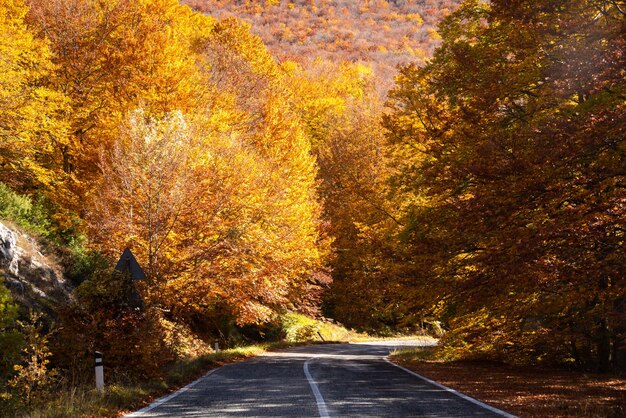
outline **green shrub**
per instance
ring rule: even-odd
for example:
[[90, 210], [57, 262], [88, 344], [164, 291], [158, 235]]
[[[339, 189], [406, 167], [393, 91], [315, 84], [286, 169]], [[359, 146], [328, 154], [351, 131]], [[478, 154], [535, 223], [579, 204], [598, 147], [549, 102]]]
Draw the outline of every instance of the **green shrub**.
[[288, 342], [333, 341], [333, 342], [348, 341], [365, 338], [366, 336], [347, 329], [340, 324], [327, 320], [318, 320], [299, 313], [286, 313], [280, 317], [280, 322], [283, 338]]
[[320, 339], [317, 333], [319, 330], [319, 325], [317, 321], [304, 315], [296, 313], [285, 313], [282, 318], [282, 328], [285, 336], [285, 340], [289, 342], [296, 342], [311, 341], [315, 339], [319, 340]]
[[11, 190], [9, 187], [2, 183], [0, 183], [0, 218], [9, 219], [21, 224], [22, 222], [26, 222], [28, 220], [32, 207], [32, 202], [30, 198], [19, 195]]
[[76, 286], [78, 286], [87, 280], [99, 274], [99, 272], [104, 271], [110, 266], [110, 262], [105, 257], [102, 253], [89, 249], [86, 244], [86, 238], [79, 235], [74, 237], [61, 249], [62, 257], [62, 261], [64, 268], [66, 277]]
[[12, 221], [28, 231], [43, 236], [47, 236], [50, 234], [51, 224], [47, 211], [44, 205], [44, 198], [38, 197], [34, 203], [30, 197], [21, 195], [15, 192], [3, 183], [0, 183], [0, 219], [4, 219]]

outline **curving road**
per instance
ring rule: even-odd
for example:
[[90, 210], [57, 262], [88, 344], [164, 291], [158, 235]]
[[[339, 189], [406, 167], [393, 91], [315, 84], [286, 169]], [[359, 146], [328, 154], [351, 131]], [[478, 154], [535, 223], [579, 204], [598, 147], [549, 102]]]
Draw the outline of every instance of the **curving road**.
[[151, 405], [125, 417], [382, 417], [512, 417], [512, 415], [488, 406], [421, 377], [388, 362], [385, 357], [398, 345], [410, 345], [406, 342], [387, 342], [380, 343], [320, 345], [294, 348], [278, 352], [268, 353], [245, 362], [230, 364], [217, 369], [177, 392], [155, 402]]

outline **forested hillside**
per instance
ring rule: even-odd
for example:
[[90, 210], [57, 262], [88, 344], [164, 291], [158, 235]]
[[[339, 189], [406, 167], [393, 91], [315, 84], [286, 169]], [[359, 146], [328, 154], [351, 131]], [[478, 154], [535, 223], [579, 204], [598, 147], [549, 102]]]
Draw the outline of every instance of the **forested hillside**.
[[432, 53], [441, 38], [435, 29], [440, 20], [455, 10], [461, 0], [271, 0], [249, 1], [215, 0], [184, 0], [183, 2], [198, 10], [220, 18], [234, 17], [249, 23], [253, 33], [258, 34], [278, 60], [292, 60], [303, 64], [319, 58], [339, 63], [345, 61], [369, 65], [374, 69], [378, 82], [383, 90], [391, 86], [397, 65], [411, 63], [422, 64]]
[[[525, 364], [547, 364], [618, 373], [626, 368], [626, 210], [626, 3], [617, 0], [451, 1], [204, 1], [148, 0], [0, 0], [0, 221], [37, 239], [50, 257], [57, 259], [74, 291], [66, 304], [42, 299], [46, 316], [33, 315], [0, 285], [0, 408], [18, 412], [51, 398], [54, 388], [90, 378], [93, 350], [106, 352], [108, 368], [122, 378], [141, 379], [160, 374], [170, 362], [209, 352], [214, 337], [227, 344], [285, 338], [281, 323], [294, 315], [325, 316], [355, 328], [379, 334], [427, 332], [441, 337], [440, 352], [448, 358], [485, 358]], [[136, 283], [112, 267], [127, 246], [145, 270], [146, 279]], [[0, 266], [14, 295], [25, 282], [10, 271], [5, 253], [0, 251]], [[305, 337], [315, 336], [314, 327], [307, 325]]]

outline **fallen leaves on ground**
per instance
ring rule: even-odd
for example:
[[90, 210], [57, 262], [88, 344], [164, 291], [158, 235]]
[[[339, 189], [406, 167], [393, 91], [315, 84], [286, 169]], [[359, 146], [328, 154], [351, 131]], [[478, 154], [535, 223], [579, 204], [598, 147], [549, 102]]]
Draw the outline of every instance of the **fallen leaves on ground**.
[[508, 412], [524, 417], [554, 417], [587, 416], [617, 417], [626, 415], [626, 379], [610, 375], [586, 373], [572, 371], [534, 367], [519, 367], [489, 362], [452, 362], [448, 363], [436, 362], [405, 361], [400, 364], [426, 377]]

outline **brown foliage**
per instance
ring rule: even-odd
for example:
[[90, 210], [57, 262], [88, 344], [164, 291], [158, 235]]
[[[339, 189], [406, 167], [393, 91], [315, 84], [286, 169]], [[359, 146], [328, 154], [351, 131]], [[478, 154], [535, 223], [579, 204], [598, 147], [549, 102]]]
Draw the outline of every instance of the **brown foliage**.
[[[556, 6], [540, 2], [518, 2], [515, 12], [497, 1], [491, 6], [478, 2], [469, 2], [441, 25], [443, 43], [430, 64], [422, 68], [404, 67], [390, 99], [391, 113], [385, 122], [398, 155], [405, 157], [396, 180], [402, 187], [427, 197], [427, 206], [412, 205], [406, 213], [407, 227], [403, 233], [417, 268], [406, 270], [406, 282], [431, 290], [432, 304], [426, 307], [423, 300], [415, 301], [420, 314], [440, 316], [452, 328], [447, 341], [462, 352], [529, 361], [573, 362], [580, 367], [624, 369], [625, 292], [624, 273], [624, 115], [623, 90], [624, 56], [623, 13], [613, 2], [578, 1]], [[588, 54], [597, 58], [587, 62]]]
[[161, 312], [154, 309], [140, 310], [132, 306], [128, 297], [131, 284], [129, 278], [117, 273], [112, 274], [108, 271], [103, 271], [84, 283], [77, 289], [77, 300], [59, 310], [60, 324], [54, 343], [57, 363], [69, 369], [76, 376], [88, 376], [92, 374], [94, 351], [104, 352], [105, 370], [131, 376], [155, 376], [161, 372], [160, 367], [175, 358], [174, 348], [166, 345], [166, 331], [160, 323]]

